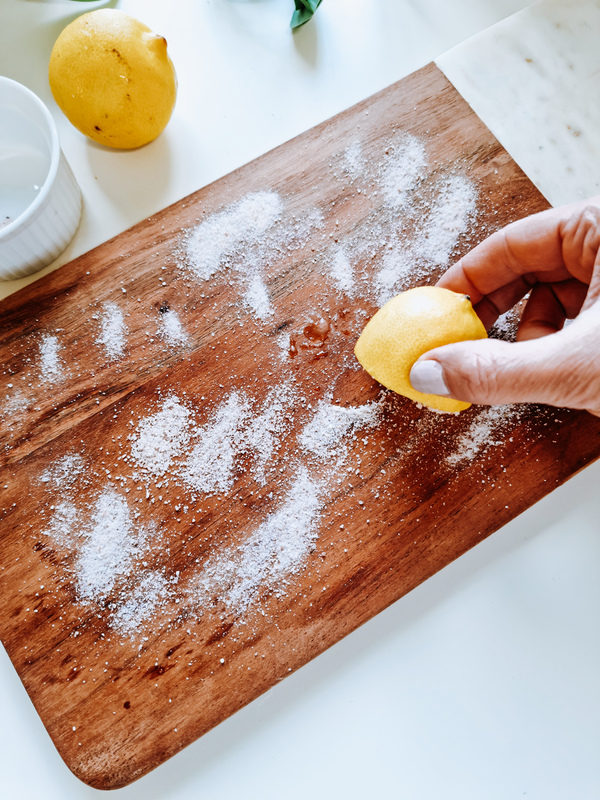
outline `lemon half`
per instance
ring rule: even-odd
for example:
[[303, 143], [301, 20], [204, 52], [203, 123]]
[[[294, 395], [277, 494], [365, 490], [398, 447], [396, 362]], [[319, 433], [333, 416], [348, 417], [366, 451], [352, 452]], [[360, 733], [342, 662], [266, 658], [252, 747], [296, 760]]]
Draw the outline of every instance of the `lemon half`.
[[166, 40], [126, 13], [115, 9], [100, 9], [81, 15], [64, 29], [54, 44], [49, 63], [49, 80], [52, 93], [59, 107], [76, 128], [95, 141], [116, 148], [129, 149], [141, 146], [155, 139], [167, 125], [174, 107], [177, 93], [177, 80], [175, 70], [167, 51]]
[[429, 408], [452, 413], [457, 413], [469, 407], [469, 403], [416, 391], [410, 383], [410, 370], [419, 357], [433, 348], [460, 341], [487, 338], [486, 329], [475, 312], [468, 296], [438, 287], [426, 286], [411, 289], [398, 295], [385, 304], [370, 320], [363, 330], [355, 346], [355, 353], [358, 360], [371, 376], [386, 387]]

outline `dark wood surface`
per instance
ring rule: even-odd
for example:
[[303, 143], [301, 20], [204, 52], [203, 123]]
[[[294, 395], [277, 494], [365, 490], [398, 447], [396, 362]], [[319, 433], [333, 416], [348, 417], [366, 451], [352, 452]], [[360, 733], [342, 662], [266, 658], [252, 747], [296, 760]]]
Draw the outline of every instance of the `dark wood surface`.
[[[384, 392], [354, 362], [352, 349], [362, 326], [378, 305], [372, 289], [398, 215], [407, 242], [417, 236], [441, 181], [450, 174], [466, 177], [478, 191], [477, 215], [458, 239], [453, 259], [505, 223], [546, 207], [547, 203], [438, 70], [433, 64], [158, 214], [3, 301], [0, 317], [1, 460], [0, 585], [2, 642], [63, 759], [78, 777], [99, 789], [120, 787], [143, 775], [389, 605], [524, 510], [600, 454], [600, 420], [583, 413], [529, 406], [492, 414], [475, 406], [458, 416], [437, 415]], [[278, 396], [269, 393], [277, 386], [293, 387], [262, 474], [249, 448], [237, 451], [228, 485], [214, 491], [192, 491], [172, 465], [164, 476], [136, 474], [130, 447], [141, 420], [158, 411], [167, 398], [177, 396], [196, 426], [206, 426], [233, 390], [250, 402], [243, 429]], [[273, 314], [262, 320], [241, 302], [242, 279], [235, 263], [202, 282], [182, 263], [187, 231], [253, 191], [278, 191], [291, 231], [319, 208], [322, 222], [280, 246], [262, 266]], [[320, 488], [310, 521], [311, 546], [277, 582], [259, 577], [241, 601], [232, 599], [240, 550], [297, 491], [287, 524], [291, 529], [303, 508], [297, 482], [302, 475]], [[89, 529], [104, 491], [148, 534], [122, 575], [102, 594], [81, 596], [80, 548], [90, 546]], [[302, 450], [298, 439], [322, 401], [346, 408], [377, 402], [381, 419], [373, 427], [357, 427], [319, 458]], [[428, 157], [409, 205], [392, 213], [374, 183], [378, 168], [408, 133], [421, 143]], [[149, 571], [163, 578], [160, 604], [123, 632], [115, 623], [125, 598]], [[125, 352], [109, 359], [98, 340], [98, 320], [107, 301], [122, 309], [127, 330]], [[335, 287], [327, 266], [344, 246], [361, 280], [346, 293]], [[186, 343], [169, 343], [157, 333], [161, 315], [175, 311], [186, 332]], [[60, 363], [50, 378], [40, 365], [40, 348], [49, 335], [60, 345]], [[229, 580], [214, 578], [203, 592], [198, 587], [210, 567], [223, 570], [224, 558], [233, 564]], [[409, 285], [431, 282], [444, 265], [428, 266], [407, 277]], [[57, 520], [66, 507], [77, 512], [69, 543]], [[353, 173], [347, 153], [359, 156], [363, 159], [362, 178]]]

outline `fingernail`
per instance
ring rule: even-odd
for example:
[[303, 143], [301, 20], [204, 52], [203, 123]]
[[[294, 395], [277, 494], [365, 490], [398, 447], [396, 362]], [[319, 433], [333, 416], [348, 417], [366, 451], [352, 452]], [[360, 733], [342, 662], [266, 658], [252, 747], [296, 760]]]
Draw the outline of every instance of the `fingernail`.
[[430, 360], [422, 360], [415, 363], [410, 372], [410, 382], [414, 389], [425, 394], [431, 394], [449, 397], [450, 393], [444, 380], [443, 369], [441, 365], [436, 361]]

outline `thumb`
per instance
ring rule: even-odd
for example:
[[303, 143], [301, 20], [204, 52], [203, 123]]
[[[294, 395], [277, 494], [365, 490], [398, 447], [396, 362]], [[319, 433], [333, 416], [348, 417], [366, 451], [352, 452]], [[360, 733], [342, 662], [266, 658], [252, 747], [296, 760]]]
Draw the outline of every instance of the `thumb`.
[[440, 347], [426, 353], [413, 365], [410, 375], [411, 384], [417, 391], [451, 397], [467, 402], [488, 405], [527, 402], [546, 403], [554, 406], [585, 409], [600, 417], [600, 315], [589, 310], [579, 315], [575, 322], [559, 332], [536, 339], [512, 343], [489, 339], [461, 342]]

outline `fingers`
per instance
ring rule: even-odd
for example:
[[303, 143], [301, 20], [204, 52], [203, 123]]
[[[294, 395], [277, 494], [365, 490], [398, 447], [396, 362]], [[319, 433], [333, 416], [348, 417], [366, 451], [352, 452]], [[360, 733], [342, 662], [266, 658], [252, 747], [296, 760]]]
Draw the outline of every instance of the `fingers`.
[[493, 340], [481, 340], [457, 343], [432, 350], [417, 361], [411, 372], [411, 382], [415, 389], [428, 393], [445, 394], [462, 401], [488, 405], [528, 402], [546, 403], [555, 406], [587, 410], [600, 416], [600, 304], [597, 304], [564, 330], [543, 337], [512, 343]]
[[544, 211], [513, 223], [486, 239], [446, 272], [439, 280], [438, 285], [470, 296], [475, 305], [495, 295], [494, 304], [501, 314], [508, 309], [517, 291], [526, 290], [536, 282], [557, 282], [574, 278], [589, 285], [600, 248], [600, 197], [587, 201]]
[[520, 320], [517, 336], [519, 341], [537, 338], [556, 332], [562, 329], [567, 319], [573, 319], [579, 312], [586, 295], [588, 287], [575, 279], [554, 284], [537, 283], [533, 288]]
[[[442, 276], [438, 284], [451, 290], [468, 294], [476, 305], [485, 297], [513, 284], [528, 275], [533, 275], [539, 271], [554, 273], [563, 278], [570, 277], [563, 262], [560, 232], [560, 225], [564, 220], [564, 213], [556, 209], [551, 209], [511, 224], [480, 243]], [[536, 279], [532, 277], [527, 283], [531, 285]]]
[[589, 287], [581, 310], [586, 310], [592, 307], [600, 298], [600, 249], [596, 256]]
[[[437, 285], [470, 295], [476, 311], [487, 327], [530, 292], [521, 320], [516, 343], [485, 340], [458, 343], [430, 351], [418, 360], [411, 371], [411, 384], [419, 391], [450, 396], [463, 401], [488, 405], [508, 403], [535, 402], [586, 410], [600, 417], [600, 197], [584, 202], [546, 211], [513, 223], [481, 243], [442, 276]], [[565, 320], [574, 318], [574, 322], [564, 329]]]

